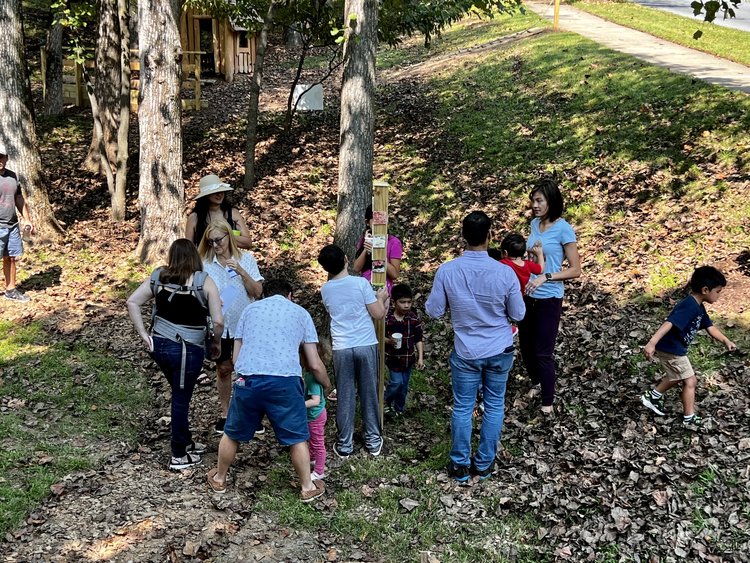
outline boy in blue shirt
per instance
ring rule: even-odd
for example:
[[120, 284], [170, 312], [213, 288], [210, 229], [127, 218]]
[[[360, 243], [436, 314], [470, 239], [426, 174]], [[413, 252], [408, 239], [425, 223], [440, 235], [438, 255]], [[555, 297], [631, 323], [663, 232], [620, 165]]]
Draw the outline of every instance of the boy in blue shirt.
[[704, 303], [716, 303], [727, 282], [723, 274], [714, 267], [704, 266], [695, 270], [690, 281], [691, 294], [678, 303], [665, 321], [651, 338], [644, 348], [644, 354], [649, 359], [656, 358], [666, 371], [666, 375], [653, 390], [645, 392], [641, 397], [642, 404], [660, 416], [664, 415], [664, 393], [679, 383], [682, 385], [683, 425], [689, 427], [702, 425], [703, 419], [694, 412], [695, 389], [697, 380], [687, 355], [688, 348], [698, 330], [705, 329], [711, 337], [721, 343], [730, 351], [736, 350], [735, 344], [713, 325], [704, 307]]

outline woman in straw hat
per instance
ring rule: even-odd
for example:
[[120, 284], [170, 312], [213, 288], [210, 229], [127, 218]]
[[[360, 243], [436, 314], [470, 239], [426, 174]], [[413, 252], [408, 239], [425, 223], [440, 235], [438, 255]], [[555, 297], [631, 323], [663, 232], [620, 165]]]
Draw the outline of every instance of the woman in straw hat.
[[261, 297], [263, 289], [262, 282], [264, 278], [260, 274], [256, 260], [252, 253], [240, 250], [236, 243], [236, 239], [228, 223], [224, 219], [212, 220], [205, 232], [198, 248], [203, 264], [204, 269], [215, 283], [222, 299], [222, 309], [224, 316], [224, 329], [221, 340], [221, 352], [216, 361], [217, 384], [221, 414], [215, 425], [216, 433], [222, 433], [227, 416], [232, 385], [231, 375], [234, 368], [232, 361], [235, 331], [239, 320], [246, 306]]
[[237, 208], [233, 207], [227, 193], [234, 190], [229, 184], [224, 183], [217, 175], [211, 174], [201, 178], [199, 183], [200, 191], [196, 197], [196, 201], [193, 211], [187, 218], [186, 231], [186, 237], [198, 245], [202, 239], [206, 229], [213, 220], [224, 219], [230, 226], [234, 233], [237, 246], [244, 249], [249, 249], [252, 243], [247, 225], [244, 219]]

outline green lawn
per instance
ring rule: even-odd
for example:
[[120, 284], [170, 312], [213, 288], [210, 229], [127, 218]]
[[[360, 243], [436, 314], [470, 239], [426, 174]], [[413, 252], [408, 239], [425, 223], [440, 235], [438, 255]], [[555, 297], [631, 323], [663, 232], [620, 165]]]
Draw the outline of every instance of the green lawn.
[[50, 494], [50, 487], [71, 472], [96, 467], [101, 463], [103, 454], [119, 441], [133, 442], [140, 431], [140, 415], [149, 405], [151, 397], [144, 378], [125, 362], [83, 346], [48, 342], [39, 323], [21, 326], [3, 320], [0, 324], [0, 403], [3, 407], [0, 417], [0, 537], [20, 523], [39, 501]]
[[[693, 19], [624, 1], [605, 1], [585, 0], [573, 2], [574, 7], [619, 24], [698, 50], [750, 66], [750, 33], [704, 22], [699, 18]], [[702, 36], [697, 39], [692, 38], [696, 31], [702, 31]]]

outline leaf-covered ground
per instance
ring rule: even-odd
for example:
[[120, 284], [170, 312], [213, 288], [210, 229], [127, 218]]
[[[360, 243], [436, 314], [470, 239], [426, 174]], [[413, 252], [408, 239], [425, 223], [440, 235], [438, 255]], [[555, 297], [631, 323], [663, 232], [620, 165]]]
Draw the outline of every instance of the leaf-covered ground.
[[[498, 230], [523, 229], [527, 182], [546, 170], [556, 169], [565, 180], [568, 211], [580, 237], [585, 276], [569, 286], [557, 354], [561, 380], [555, 418], [543, 419], [520, 366], [514, 369], [508, 392], [506, 420], [497, 473], [488, 481], [457, 488], [445, 475], [451, 398], [447, 362], [452, 332], [442, 321], [428, 324], [428, 368], [415, 375], [408, 416], [386, 426], [386, 450], [380, 459], [358, 455], [344, 463], [331, 455], [326, 497], [309, 507], [297, 503], [288, 455], [275, 446], [271, 431], [240, 451], [230, 491], [222, 497], [209, 494], [203, 475], [214, 462], [217, 440], [211, 430], [217, 412], [213, 385], [197, 388], [192, 419], [197, 438], [212, 447], [202, 467], [179, 474], [168, 471], [168, 389], [142, 352], [125, 315], [123, 298], [147, 273], [129, 258], [137, 240], [137, 166], [133, 166], [128, 222], [113, 226], [107, 221], [106, 192], [99, 179], [79, 173], [73, 164], [84, 158], [89, 124], [83, 111], [44, 125], [44, 154], [54, 206], [69, 228], [68, 240], [56, 247], [32, 247], [23, 268], [30, 307], [0, 302], [3, 317], [20, 324], [41, 320], [51, 340], [77, 341], [129, 362], [147, 376], [155, 395], [151, 412], [131, 413], [145, 422], [138, 445], [112, 444], [102, 468], [73, 473], [52, 488], [50, 498], [0, 544], [7, 561], [234, 561], [238, 560], [299, 561], [501, 561], [668, 561], [672, 560], [747, 561], [750, 550], [750, 378], [744, 358], [725, 355], [704, 337], [697, 340], [691, 358], [700, 371], [699, 409], [713, 420], [702, 433], [683, 431], [676, 395], [669, 396], [671, 415], [657, 420], [641, 407], [637, 397], [659, 374], [640, 354], [641, 346], [682, 292], [684, 281], [696, 263], [715, 263], [727, 273], [730, 284], [711, 315], [739, 344], [748, 347], [748, 267], [748, 101], [611, 53], [567, 34], [543, 34], [486, 50], [392, 70], [381, 75], [375, 173], [393, 183], [392, 218], [407, 251], [403, 275], [425, 299], [435, 267], [460, 251], [459, 220], [469, 209], [484, 208], [497, 219]], [[301, 116], [291, 141], [281, 138], [277, 113], [263, 116], [258, 188], [234, 193], [256, 239], [256, 253], [264, 276], [292, 276], [301, 302], [322, 319], [317, 289], [326, 276], [313, 262], [318, 248], [330, 240], [335, 221], [338, 121], [334, 92], [323, 114]], [[248, 81], [206, 88], [210, 109], [185, 118], [185, 179], [192, 194], [200, 176], [211, 171], [241, 186], [245, 103]], [[263, 101], [266, 108], [282, 107], [290, 72], [274, 67]], [[288, 55], [276, 49], [272, 63]]]

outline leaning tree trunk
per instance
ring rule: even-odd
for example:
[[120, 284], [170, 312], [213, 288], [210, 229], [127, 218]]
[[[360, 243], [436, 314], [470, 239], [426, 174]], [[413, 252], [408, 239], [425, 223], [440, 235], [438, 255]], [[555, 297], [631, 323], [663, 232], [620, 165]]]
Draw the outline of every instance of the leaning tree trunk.
[[129, 0], [118, 0], [118, 12], [120, 35], [120, 71], [119, 120], [117, 136], [117, 163], [115, 173], [115, 182], [114, 191], [111, 197], [111, 212], [113, 220], [122, 222], [125, 218], [126, 206], [126, 192], [128, 153], [129, 149], [128, 136], [130, 121], [130, 44], [129, 21]]
[[257, 128], [259, 117], [259, 100], [262, 84], [264, 61], [268, 40], [268, 33], [273, 23], [274, 13], [276, 6], [272, 0], [264, 20], [256, 50], [256, 58], [254, 66], [253, 79], [251, 84], [247, 116], [246, 137], [245, 173], [243, 185], [247, 191], [255, 185], [255, 153], [257, 142]]
[[182, 151], [180, 85], [181, 64], [183, 55], [179, 33], [180, 0], [161, 0], [157, 2], [143, 0], [139, 4], [140, 92], [139, 101], [140, 161], [139, 199], [141, 230], [137, 253], [142, 262], [152, 263], [165, 260], [168, 249], [172, 242], [183, 234], [182, 218], [184, 202], [184, 187], [182, 177]]
[[62, 232], [62, 228], [55, 218], [48, 197], [42, 172], [42, 166], [32, 111], [30, 87], [27, 74], [21, 13], [21, 0], [1, 0], [0, 8], [0, 141], [5, 143], [9, 152], [9, 164], [16, 173], [31, 211], [33, 221], [41, 240], [56, 239]]
[[340, 140], [337, 216], [334, 242], [344, 250], [352, 263], [357, 239], [362, 229], [364, 212], [372, 196], [374, 128], [375, 61], [377, 45], [377, 25], [378, 13], [377, 0], [347, 0], [343, 19], [348, 25], [345, 37], [343, 72], [341, 95]]
[[101, 160], [101, 147], [103, 143], [110, 164], [113, 169], [117, 158], [117, 135], [120, 112], [119, 108], [120, 90], [120, 39], [121, 35], [118, 14], [118, 0], [97, 0], [97, 6], [99, 21], [97, 33], [95, 78], [93, 82], [94, 94], [98, 103], [101, 126], [101, 133], [98, 132], [99, 127], [94, 123], [91, 143], [88, 154], [84, 162], [84, 167], [93, 172], [105, 175], [106, 171]]
[[52, 28], [48, 31], [45, 48], [46, 52], [45, 86], [44, 109], [45, 114], [51, 116], [56, 116], [61, 114], [63, 110], [63, 60], [62, 51], [63, 25], [57, 22], [53, 22]]

